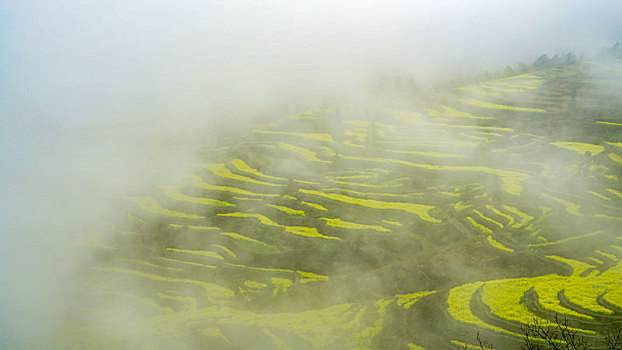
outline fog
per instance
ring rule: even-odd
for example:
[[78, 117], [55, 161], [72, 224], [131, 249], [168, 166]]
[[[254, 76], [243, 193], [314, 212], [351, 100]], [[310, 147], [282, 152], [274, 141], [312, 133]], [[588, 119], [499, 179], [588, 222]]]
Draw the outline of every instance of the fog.
[[70, 301], [64, 295], [76, 269], [91, 258], [72, 245], [75, 233], [96, 222], [117, 220], [124, 210], [114, 206], [119, 200], [149, 190], [162, 183], [179, 183], [197, 161], [197, 151], [210, 151], [217, 136], [245, 127], [261, 118], [279, 118], [305, 109], [328, 105], [352, 106], [370, 103], [369, 85], [378, 77], [407, 77], [422, 85], [499, 70], [521, 62], [532, 62], [538, 55], [572, 52], [589, 57], [622, 37], [622, 2], [618, 1], [380, 1], [117, 1], [0, 1], [0, 144], [2, 203], [0, 242], [0, 348], [41, 348], [58, 330]]

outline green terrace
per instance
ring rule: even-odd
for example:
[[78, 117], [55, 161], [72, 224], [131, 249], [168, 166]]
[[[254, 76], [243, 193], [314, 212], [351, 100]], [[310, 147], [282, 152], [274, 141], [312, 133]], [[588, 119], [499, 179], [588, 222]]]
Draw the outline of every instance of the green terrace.
[[[129, 207], [125, 224], [84, 233], [76, 242], [76, 249], [93, 250], [95, 258], [79, 272], [80, 289], [70, 291], [79, 311], [68, 316], [59, 345], [75, 348], [181, 348], [244, 349], [252, 347], [264, 349], [443, 349], [477, 345], [473, 337], [478, 331], [503, 348], [518, 347], [522, 340], [520, 326], [538, 320], [550, 325], [556, 314], [567, 318], [572, 328], [591, 340], [622, 318], [622, 106], [603, 90], [612, 88], [599, 77], [620, 73], [619, 69], [591, 61], [589, 70], [581, 65], [570, 65], [462, 86], [416, 106], [390, 105], [365, 113], [346, 108], [312, 109], [282, 118], [279, 122], [250, 127], [237, 141], [223, 141], [224, 154], [203, 159], [186, 176], [183, 185], [155, 187], [151, 192], [124, 200]], [[618, 106], [617, 114], [598, 109], [604, 102]], [[132, 319], [117, 318], [117, 308], [131, 310]], [[92, 327], [87, 320], [101, 316], [103, 324]], [[122, 330], [109, 338], [108, 324]], [[581, 127], [576, 134], [562, 132]]]

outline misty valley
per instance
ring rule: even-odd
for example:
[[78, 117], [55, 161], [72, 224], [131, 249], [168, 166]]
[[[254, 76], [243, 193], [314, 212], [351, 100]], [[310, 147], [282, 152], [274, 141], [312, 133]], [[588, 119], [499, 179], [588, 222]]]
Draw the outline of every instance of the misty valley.
[[622, 100], [622, 67], [602, 60], [561, 64], [471, 81], [461, 86], [415, 92], [377, 104], [312, 106], [291, 115], [266, 118], [233, 134], [223, 134], [179, 184], [161, 184], [150, 191], [115, 202], [127, 214], [123, 223], [96, 222], [76, 238], [74, 249], [88, 252], [89, 260], [77, 270], [74, 284], [66, 288], [71, 305], [54, 346], [71, 349], [479, 349], [477, 333], [500, 349], [518, 349], [523, 341], [522, 325], [538, 322], [552, 326], [556, 316], [566, 319], [571, 329], [599, 349], [603, 332], [622, 326]]

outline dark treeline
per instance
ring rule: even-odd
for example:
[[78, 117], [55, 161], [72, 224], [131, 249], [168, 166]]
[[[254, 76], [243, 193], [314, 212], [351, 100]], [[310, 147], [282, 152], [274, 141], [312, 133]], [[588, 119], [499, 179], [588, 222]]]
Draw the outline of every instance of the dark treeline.
[[517, 74], [521, 74], [536, 70], [548, 69], [553, 67], [566, 65], [570, 65], [578, 63], [582, 61], [582, 57], [577, 57], [575, 53], [569, 52], [565, 54], [555, 54], [553, 57], [549, 58], [547, 54], [543, 54], [537, 58], [535, 60], [533, 63], [529, 64], [522, 62], [517, 65], [513, 68], [509, 66], [507, 66], [504, 72], [504, 75], [509, 76]]
[[603, 48], [601, 51], [600, 55], [603, 56], [608, 56], [616, 58], [622, 60], [622, 44], [618, 40], [612, 47], [608, 48]]
[[449, 79], [438, 79], [434, 84], [419, 82], [414, 77], [410, 77], [405, 75], [382, 77], [377, 78], [373, 87], [375, 92], [392, 90], [409, 95], [423, 93], [430, 90], [453, 88], [470, 84], [477, 81], [493, 80], [515, 75], [527, 73], [559, 66], [564, 66], [576, 64], [582, 62], [583, 58], [577, 55], [573, 52], [568, 52], [564, 54], [556, 54], [549, 58], [548, 54], [543, 54], [538, 57], [531, 63], [521, 62], [512, 67], [508, 65], [504, 70], [492, 71], [483, 71], [471, 76], [462, 76]]

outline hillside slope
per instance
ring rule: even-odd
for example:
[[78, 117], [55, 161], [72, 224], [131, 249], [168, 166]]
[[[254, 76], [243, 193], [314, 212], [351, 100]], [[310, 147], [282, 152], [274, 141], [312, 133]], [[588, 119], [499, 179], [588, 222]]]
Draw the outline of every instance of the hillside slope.
[[164, 186], [119, 204], [129, 206], [124, 226], [97, 225], [81, 236], [76, 249], [88, 250], [93, 259], [78, 273], [79, 288], [68, 290], [73, 302], [57, 344], [58, 348], [173, 349], [454, 349], [457, 344], [473, 344], [478, 330], [495, 344], [517, 347], [521, 340], [520, 325], [538, 318], [552, 320], [556, 313], [569, 318], [571, 325], [589, 338], [622, 320], [622, 105], [622, 69], [599, 62], [588, 62], [478, 83], [430, 96], [415, 107], [402, 104], [363, 110], [336, 108], [304, 111], [275, 123], [254, 126], [237, 139], [223, 139], [219, 151], [206, 154], [182, 187]]

